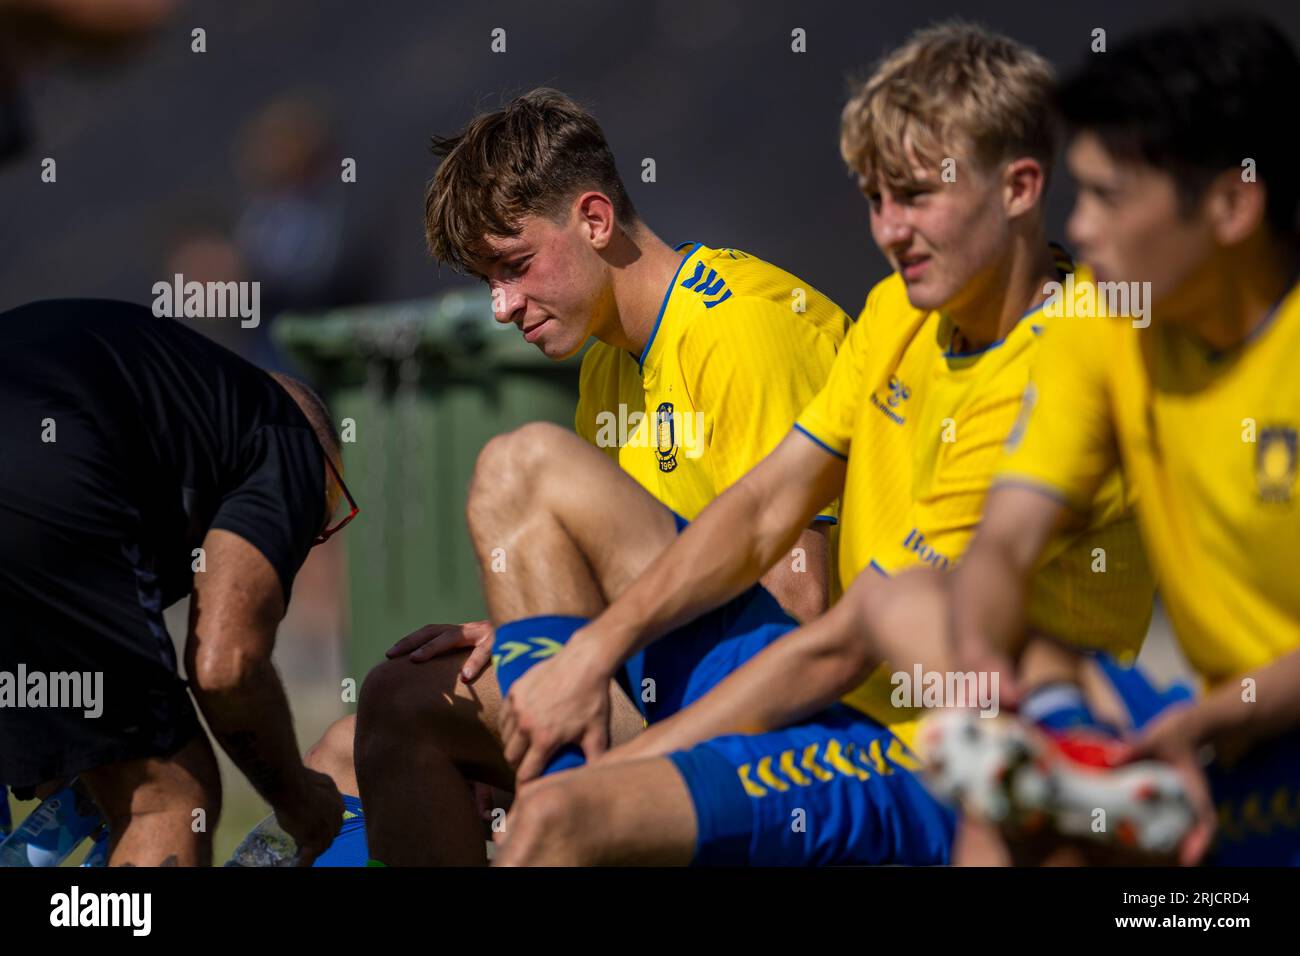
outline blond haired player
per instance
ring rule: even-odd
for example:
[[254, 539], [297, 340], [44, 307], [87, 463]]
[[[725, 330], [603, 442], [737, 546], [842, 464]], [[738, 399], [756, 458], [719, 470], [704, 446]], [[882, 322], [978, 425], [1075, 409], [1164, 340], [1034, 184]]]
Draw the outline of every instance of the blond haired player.
[[[499, 859], [505, 863], [943, 863], [950, 858], [955, 819], [917, 782], [911, 744], [913, 710], [893, 706], [883, 647], [908, 655], [913, 622], [888, 620], [895, 574], [921, 565], [946, 570], [958, 561], [973, 533], [1045, 325], [1043, 288], [1071, 268], [1043, 236], [1042, 196], [1056, 146], [1049, 67], [1039, 56], [1009, 40], [963, 24], [924, 30], [886, 59], [844, 110], [841, 151], [871, 204], [871, 234], [896, 271], [873, 289], [823, 388], [776, 450], [714, 502], [603, 614], [577, 631], [563, 650], [515, 683], [503, 715], [507, 754], [532, 769], [564, 742], [597, 740], [605, 685], [624, 662], [699, 615], [743, 595], [824, 505], [843, 494], [839, 567], [848, 592], [827, 614], [775, 642], [700, 700], [594, 765], [526, 787], [515, 807]], [[1131, 653], [1143, 636], [1150, 610], [1151, 584], [1118, 478], [1097, 489], [1086, 518], [1059, 540], [1035, 580], [1031, 628], [1062, 640]], [[942, 586], [928, 578], [919, 611], [943, 618]], [[1120, 574], [1093, 575], [1089, 564], [1094, 547], [1105, 547]]]

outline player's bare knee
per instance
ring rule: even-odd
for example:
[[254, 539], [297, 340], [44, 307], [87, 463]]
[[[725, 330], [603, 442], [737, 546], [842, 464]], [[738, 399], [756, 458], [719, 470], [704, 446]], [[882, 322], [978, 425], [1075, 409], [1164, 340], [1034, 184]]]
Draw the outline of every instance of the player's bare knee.
[[418, 750], [419, 746], [434, 741], [444, 717], [451, 719], [454, 706], [455, 682], [465, 654], [455, 654], [416, 664], [404, 657], [388, 660], [372, 668], [362, 685], [355, 728], [355, 752], [358, 765], [365, 755], [372, 756], [387, 749], [395, 749], [408, 755]]
[[495, 437], [485, 444], [478, 457], [471, 482], [467, 505], [467, 515], [472, 535], [477, 543], [483, 534], [492, 534], [502, 522], [515, 523], [510, 513], [513, 506], [527, 502], [529, 509], [535, 509], [539, 479], [547, 469], [564, 460], [563, 449], [578, 439], [573, 433], [550, 423], [536, 421]]
[[402, 672], [411, 670], [416, 666], [403, 657], [382, 662], [371, 669], [365, 677], [359, 695], [354, 739], [358, 742], [371, 740], [389, 730], [403, 718], [407, 709], [407, 695], [406, 680], [410, 675]]
[[355, 715], [347, 715], [332, 723], [317, 742], [309, 748], [304, 756], [304, 764], [309, 768], [328, 775], [339, 785], [341, 777], [348, 778], [352, 776], [354, 743], [356, 720]]
[[489, 496], [498, 501], [503, 497], [511, 498], [510, 492], [526, 486], [531, 483], [538, 469], [545, 466], [545, 459], [550, 451], [571, 435], [557, 426], [541, 421], [521, 426], [507, 433], [494, 437], [485, 444], [477, 459], [470, 491], [471, 504], [476, 497]]

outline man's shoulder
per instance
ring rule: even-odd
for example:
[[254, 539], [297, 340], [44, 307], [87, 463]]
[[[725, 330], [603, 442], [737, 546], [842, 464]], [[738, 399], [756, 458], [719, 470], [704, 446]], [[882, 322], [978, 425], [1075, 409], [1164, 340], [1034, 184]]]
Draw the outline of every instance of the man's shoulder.
[[701, 247], [684, 266], [677, 278], [678, 287], [687, 292], [686, 301], [698, 300], [707, 311], [721, 310], [720, 314], [772, 306], [793, 317], [824, 313], [843, 315], [843, 310], [806, 280], [762, 258], [738, 249]]
[[[791, 346], [819, 337], [838, 349], [851, 324], [848, 314], [809, 283], [779, 267], [740, 250], [725, 248], [705, 250], [683, 269], [677, 280], [680, 306], [692, 313], [680, 331], [683, 342], [694, 348], [721, 343], [743, 347], [748, 343], [760, 344], [762, 340], [788, 342]], [[760, 337], [754, 336], [757, 322], [770, 334]]]

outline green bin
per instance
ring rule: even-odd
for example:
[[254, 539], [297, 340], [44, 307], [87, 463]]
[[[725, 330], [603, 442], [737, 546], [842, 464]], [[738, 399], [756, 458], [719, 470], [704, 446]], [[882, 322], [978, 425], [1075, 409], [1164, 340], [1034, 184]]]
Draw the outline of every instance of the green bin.
[[321, 391], [342, 431], [345, 478], [361, 512], [339, 536], [347, 548], [348, 674], [359, 682], [395, 640], [424, 624], [474, 620], [486, 617], [476, 562], [464, 519], [467, 490], [478, 453], [490, 438], [530, 421], [549, 421], [572, 427], [578, 391], [579, 358], [553, 363], [521, 338], [517, 329], [494, 322], [487, 293], [452, 292], [426, 301], [347, 308], [316, 315], [283, 315], [274, 322], [274, 339]]

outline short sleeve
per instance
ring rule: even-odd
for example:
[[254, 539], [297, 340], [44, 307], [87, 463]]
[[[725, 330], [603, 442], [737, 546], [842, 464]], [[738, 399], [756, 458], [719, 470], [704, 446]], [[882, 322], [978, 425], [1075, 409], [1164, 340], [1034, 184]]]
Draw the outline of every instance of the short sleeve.
[[294, 579], [321, 528], [325, 508], [323, 451], [311, 429], [286, 425], [264, 425], [252, 432], [241, 449], [241, 479], [223, 498], [209, 527], [235, 533], [258, 549], [276, 570], [288, 604]]
[[720, 491], [735, 483], [778, 445], [789, 432], [798, 414], [822, 386], [834, 362], [837, 342], [799, 314], [767, 299], [740, 299], [724, 312], [694, 324], [683, 337], [678, 356], [695, 405], [711, 423], [709, 458], [715, 488]]
[[1017, 423], [1007, 443], [1007, 452], [996, 481], [1036, 485], [1065, 500], [1075, 510], [1086, 513], [1092, 511], [1096, 494], [1118, 463], [1110, 406], [1109, 365], [1116, 347], [1116, 320], [1101, 318], [1070, 318], [1057, 320], [1044, 331]]
[[849, 332], [835, 360], [825, 384], [799, 414], [795, 427], [832, 454], [847, 459], [861, 404], [869, 390], [864, 387], [866, 368], [868, 337], [879, 289], [878, 285], [868, 297], [862, 313]]

